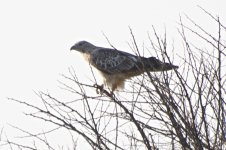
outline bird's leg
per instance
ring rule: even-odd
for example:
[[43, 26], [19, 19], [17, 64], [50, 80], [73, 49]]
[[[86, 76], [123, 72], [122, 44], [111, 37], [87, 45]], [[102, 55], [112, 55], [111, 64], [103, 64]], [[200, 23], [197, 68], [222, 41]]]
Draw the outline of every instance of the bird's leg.
[[96, 87], [96, 92], [97, 94], [101, 94], [102, 96], [104, 88], [104, 87], [103, 83], [102, 85], [94, 84], [94, 87]]
[[111, 97], [112, 97], [116, 96], [114, 94], [114, 92], [117, 88], [117, 86], [118, 85], [114, 84], [111, 89], [110, 92]]
[[[103, 95], [104, 89], [104, 84], [100, 85], [96, 84], [94, 84], [94, 86], [96, 89], [96, 93], [102, 95]], [[106, 94], [111, 97], [115, 97], [114, 92], [117, 87], [115, 85], [109, 92], [110, 95]]]
[[111, 88], [111, 93], [113, 93], [117, 88], [117, 84], [113, 84]]

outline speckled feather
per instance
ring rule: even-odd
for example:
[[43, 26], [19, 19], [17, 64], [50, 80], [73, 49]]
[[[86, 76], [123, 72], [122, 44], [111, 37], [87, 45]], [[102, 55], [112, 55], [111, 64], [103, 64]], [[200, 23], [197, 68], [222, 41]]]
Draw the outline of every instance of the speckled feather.
[[81, 41], [77, 43], [70, 49], [72, 50], [76, 50], [84, 54], [85, 57], [87, 58], [91, 65], [92, 65], [100, 71], [103, 76], [105, 80], [104, 82], [110, 87], [111, 87], [112, 91], [113, 91], [118, 88], [123, 88], [125, 80], [130, 78], [134, 76], [140, 75], [146, 71], [165, 71], [178, 68], [179, 67], [168, 63], [164, 63], [154, 57], [150, 57], [148, 58], [136, 56], [125, 52], [114, 49], [98, 47], [88, 42], [84, 41]]
[[134, 56], [128, 53], [126, 53], [116, 50], [112, 49], [108, 49], [102, 48], [103, 49], [98, 49], [92, 53], [91, 54], [91, 59], [90, 57], [91, 64], [101, 71], [102, 71], [109, 74], [124, 73], [132, 69], [136, 66], [137, 60], [138, 59]]

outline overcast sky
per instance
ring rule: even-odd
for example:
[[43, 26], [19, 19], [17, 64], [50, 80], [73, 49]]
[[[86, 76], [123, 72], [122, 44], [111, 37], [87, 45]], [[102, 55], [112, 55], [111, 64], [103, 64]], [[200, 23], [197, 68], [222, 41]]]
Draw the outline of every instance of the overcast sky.
[[225, 20], [226, 9], [225, 8], [226, 4], [225, 0], [201, 0], [197, 1], [191, 0], [187, 1], [177, 0], [81, 0], [0, 0], [0, 67], [1, 71], [0, 76], [0, 127], [10, 123], [14, 124], [20, 122], [17, 118], [23, 114], [21, 113], [26, 111], [11, 102], [7, 101], [7, 97], [12, 97], [20, 99], [27, 99], [35, 97], [33, 91], [40, 90], [48, 90], [54, 92], [58, 87], [58, 81], [61, 73], [67, 73], [67, 69], [72, 66], [79, 69], [78, 74], [83, 74], [88, 73], [82, 66], [84, 65], [76, 54], [69, 51], [70, 47], [76, 42], [80, 40], [86, 40], [99, 46], [110, 47], [102, 33], [106, 34], [114, 46], [121, 50], [132, 52], [126, 43], [131, 39], [129, 32], [128, 25], [132, 28], [136, 36], [137, 40], [141, 43], [147, 39], [147, 32], [152, 30], [152, 24], [160, 30], [167, 28], [168, 37], [173, 39], [176, 32], [177, 21], [179, 21], [179, 15], [186, 14], [198, 21], [209, 24], [203, 12], [196, 6], [199, 5], [215, 15], [218, 15]]

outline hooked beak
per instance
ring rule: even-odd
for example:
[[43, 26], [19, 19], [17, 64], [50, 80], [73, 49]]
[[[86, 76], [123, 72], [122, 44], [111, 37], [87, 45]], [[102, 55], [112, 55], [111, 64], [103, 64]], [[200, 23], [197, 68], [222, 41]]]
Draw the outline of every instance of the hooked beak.
[[74, 46], [73, 45], [70, 49], [70, 51], [74, 50]]

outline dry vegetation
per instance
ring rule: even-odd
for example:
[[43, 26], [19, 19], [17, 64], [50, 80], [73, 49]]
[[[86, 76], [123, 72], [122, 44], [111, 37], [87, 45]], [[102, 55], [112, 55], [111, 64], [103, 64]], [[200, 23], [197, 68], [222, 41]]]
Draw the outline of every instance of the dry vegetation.
[[[226, 74], [226, 42], [225, 40], [226, 28], [221, 22], [219, 18], [212, 15], [201, 8], [214, 24], [217, 28], [217, 33], [211, 33], [188, 17], [183, 17], [183, 19], [190, 22], [191, 26], [186, 26], [180, 18], [178, 31], [183, 41], [184, 48], [183, 56], [177, 56], [180, 68], [172, 71], [159, 73], [147, 73], [128, 82], [129, 86], [124, 90], [112, 95], [108, 89], [102, 89], [95, 83], [86, 84], [80, 82], [76, 75], [76, 70], [69, 68], [69, 75], [63, 75], [64, 80], [60, 83], [65, 91], [73, 94], [74, 99], [69, 101], [59, 99], [48, 93], [42, 92], [38, 93], [39, 99], [43, 102], [44, 106], [35, 106], [28, 102], [14, 99], [9, 99], [33, 109], [34, 111], [27, 114], [33, 117], [39, 119], [54, 125], [55, 129], [60, 128], [70, 132], [72, 137], [82, 137], [90, 147], [90, 149], [116, 149], [120, 150], [128, 149], [132, 150], [143, 149], [200, 149], [226, 149], [226, 125], [225, 114]], [[35, 142], [24, 144], [10, 140], [2, 135], [0, 143], [2, 147], [8, 147], [12, 149], [50, 149], [55, 149], [47, 139], [48, 135], [55, 130], [40, 134], [36, 134], [17, 128]], [[172, 56], [167, 55], [170, 48], [167, 47], [166, 34], [162, 39], [153, 27], [154, 38], [149, 38], [152, 52], [154, 50], [159, 58], [168, 62], [172, 61]], [[190, 35], [203, 42], [208, 49], [203, 49], [203, 46], [195, 44], [189, 38]], [[139, 47], [137, 46], [134, 34], [131, 32], [134, 50], [139, 54]], [[81, 143], [73, 139], [74, 149]], [[34, 144], [37, 140], [42, 142], [42, 148], [38, 145]], [[102, 95], [94, 93], [101, 90]]]

